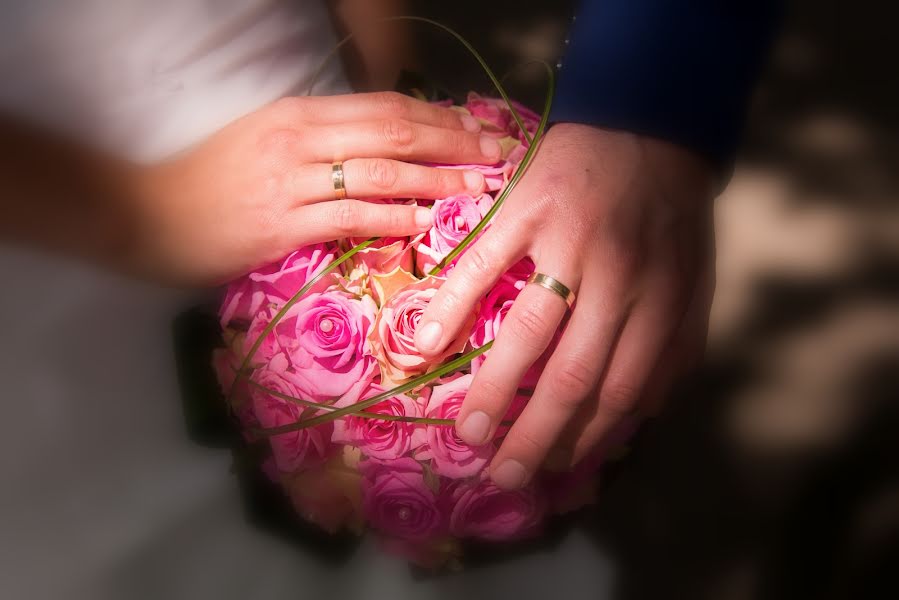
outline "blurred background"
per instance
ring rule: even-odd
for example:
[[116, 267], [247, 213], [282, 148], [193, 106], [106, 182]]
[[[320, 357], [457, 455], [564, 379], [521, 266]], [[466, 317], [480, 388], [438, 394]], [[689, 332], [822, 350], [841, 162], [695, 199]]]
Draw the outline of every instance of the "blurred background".
[[[626, 600], [660, 599], [738, 600], [899, 598], [899, 109], [897, 7], [872, 0], [791, 0], [756, 95], [731, 183], [717, 203], [718, 281], [708, 354], [702, 368], [673, 393], [666, 411], [642, 430], [627, 453], [604, 470], [600, 504], [565, 523], [560, 533], [518, 553], [486, 552], [462, 575], [426, 577], [366, 546], [356, 550], [305, 530], [305, 546], [283, 542], [279, 521], [261, 522], [239, 490], [231, 455], [185, 423], [171, 353], [171, 316], [196, 301], [135, 284], [127, 290], [84, 267], [48, 272], [41, 258], [0, 253], [2, 336], [24, 341], [6, 345], [0, 364], [4, 418], [0, 420], [0, 598], [201, 598], [391, 597], [454, 598], [605, 597]], [[409, 11], [453, 26], [475, 45], [499, 74], [507, 73], [512, 95], [539, 107], [544, 91], [540, 68], [515, 69], [532, 57], [555, 63], [563, 49], [572, 0], [411, 0]], [[376, 63], [397, 50], [413, 58], [411, 83], [459, 96], [472, 88], [491, 91], [477, 65], [452, 40], [430, 28], [416, 27], [411, 37], [368, 57]], [[186, 351], [206, 367], [205, 361], [191, 329]], [[62, 298], [68, 311], [34, 309], [47, 299]], [[201, 106], [223, 104], [226, 96], [211, 88]], [[126, 120], [123, 139], [151, 133]], [[74, 14], [49, 37], [79, 22]], [[160, 85], [162, 101], [176, 96], [170, 87]]]
[[[899, 80], [896, 76], [899, 41], [894, 30], [899, 8], [877, 1], [795, 0], [788, 2], [782, 29], [752, 104], [744, 142], [731, 183], [717, 203], [718, 279], [707, 358], [701, 371], [678, 388], [664, 414], [644, 430], [626, 456], [607, 473], [599, 507], [582, 522], [618, 569], [615, 598], [688, 598], [726, 600], [790, 598], [899, 598]], [[526, 12], [515, 2], [456, 2], [418, 8], [468, 36], [501, 74], [534, 55], [554, 63], [562, 46], [571, 2], [530, 2]], [[428, 32], [427, 71], [448, 74], [443, 86], [464, 91], [466, 82], [479, 77], [476, 65], [461, 66], [457, 51], [443, 46]], [[542, 92], [539, 68], [515, 73], [516, 95], [540, 107]]]

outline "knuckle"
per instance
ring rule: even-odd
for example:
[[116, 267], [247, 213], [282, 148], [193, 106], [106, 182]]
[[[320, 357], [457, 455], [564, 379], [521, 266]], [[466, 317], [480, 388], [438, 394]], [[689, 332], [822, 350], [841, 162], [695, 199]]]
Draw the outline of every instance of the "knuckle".
[[401, 150], [408, 150], [414, 141], [414, 129], [410, 123], [398, 119], [386, 119], [382, 125], [382, 135], [385, 141], [390, 145]]
[[280, 114], [287, 118], [295, 116], [302, 111], [302, 106], [304, 103], [303, 98], [292, 96], [286, 96], [276, 100], [272, 103], [271, 107], [275, 112]]
[[549, 324], [546, 318], [533, 306], [526, 306], [518, 311], [512, 318], [507, 318], [500, 329], [505, 328], [513, 339], [527, 348], [533, 350], [542, 350], [545, 338], [549, 329]]
[[384, 115], [392, 117], [403, 117], [408, 114], [410, 106], [409, 98], [397, 92], [390, 91], [386, 92], [381, 92], [377, 94], [375, 99], [380, 109]]
[[466, 276], [473, 281], [482, 281], [486, 278], [490, 277], [492, 269], [491, 263], [484, 249], [480, 245], [476, 244], [469, 248], [465, 254], [465, 270]]
[[568, 358], [560, 367], [554, 384], [559, 391], [558, 402], [570, 408], [578, 406], [590, 391], [594, 384], [594, 379], [590, 372], [596, 367], [579, 358]]
[[396, 163], [383, 159], [371, 159], [367, 165], [367, 177], [374, 187], [384, 191], [392, 190], [395, 186], [399, 177], [399, 172]]
[[532, 431], [528, 429], [523, 428], [515, 432], [515, 443], [522, 452], [530, 456], [544, 456], [550, 449], [548, 444]]
[[637, 402], [638, 396], [637, 390], [632, 386], [620, 383], [613, 383], [602, 391], [600, 399], [600, 403], [611, 412], [617, 415], [625, 415], [631, 412], [635, 407]]
[[344, 202], [333, 204], [331, 219], [336, 229], [345, 234], [353, 233], [359, 223], [360, 217], [359, 211], [354, 204]]

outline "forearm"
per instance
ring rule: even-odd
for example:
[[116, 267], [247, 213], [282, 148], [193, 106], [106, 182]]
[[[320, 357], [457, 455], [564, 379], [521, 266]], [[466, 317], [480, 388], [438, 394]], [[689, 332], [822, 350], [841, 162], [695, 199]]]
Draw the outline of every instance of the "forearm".
[[0, 135], [4, 141], [0, 148], [0, 241], [27, 244], [105, 262], [121, 258], [136, 235], [136, 225], [138, 167], [79, 145], [17, 119], [0, 115]]

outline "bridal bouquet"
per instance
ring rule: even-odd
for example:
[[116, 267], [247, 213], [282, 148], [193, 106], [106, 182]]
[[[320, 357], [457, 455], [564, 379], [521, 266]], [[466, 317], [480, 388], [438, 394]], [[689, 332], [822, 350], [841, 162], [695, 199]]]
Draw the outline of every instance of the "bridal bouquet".
[[[547, 120], [519, 105], [471, 94], [463, 106], [453, 107], [479, 118], [485, 131], [497, 137], [504, 149], [503, 160], [495, 165], [464, 165], [485, 174], [488, 190], [480, 196], [457, 195], [434, 201], [408, 200], [432, 209], [433, 227], [417, 237], [338, 241], [305, 247], [230, 284], [220, 310], [225, 346], [214, 357], [218, 378], [248, 443], [266, 444], [269, 457], [261, 468], [282, 487], [300, 516], [331, 532], [346, 528], [359, 532], [366, 528], [376, 531], [386, 547], [420, 564], [438, 566], [458, 556], [461, 540], [508, 541], [536, 535], [547, 515], [571, 510], [592, 500], [595, 465], [584, 464], [574, 473], [540, 475], [525, 489], [507, 492], [494, 486], [485, 470], [509, 426], [524, 408], [541, 372], [539, 362], [525, 378], [504, 423], [491, 443], [473, 448], [461, 441], [452, 427], [467, 391], [506, 314], [534, 267], [527, 258], [507, 272], [480, 304], [465, 332], [438, 358], [424, 358], [412, 343], [419, 317], [466, 246], [482, 232], [499, 209], [504, 192], [513, 185]], [[408, 202], [389, 198], [382, 202]]]

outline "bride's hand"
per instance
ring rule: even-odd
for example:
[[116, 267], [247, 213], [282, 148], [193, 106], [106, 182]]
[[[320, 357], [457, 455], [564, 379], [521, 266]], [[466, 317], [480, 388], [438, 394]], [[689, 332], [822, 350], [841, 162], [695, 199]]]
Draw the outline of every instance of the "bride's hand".
[[[393, 198], [438, 198], [464, 192], [475, 195], [483, 191], [484, 178], [476, 172], [430, 168], [403, 162], [407, 160], [460, 164], [497, 162], [501, 151], [494, 139], [480, 135], [476, 120], [450, 110], [390, 92], [327, 97], [284, 98], [228, 125], [199, 146], [166, 163], [146, 169], [137, 179], [141, 230], [133, 243], [138, 268], [154, 277], [181, 284], [207, 284], [221, 282], [276, 259], [303, 245], [350, 236], [399, 236], [416, 234], [431, 227], [431, 213], [424, 207], [370, 203], [362, 199]], [[343, 161], [348, 200], [336, 200], [331, 178], [332, 161]]]

